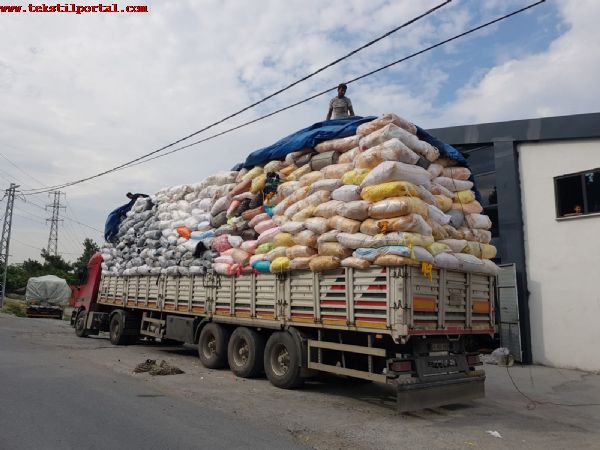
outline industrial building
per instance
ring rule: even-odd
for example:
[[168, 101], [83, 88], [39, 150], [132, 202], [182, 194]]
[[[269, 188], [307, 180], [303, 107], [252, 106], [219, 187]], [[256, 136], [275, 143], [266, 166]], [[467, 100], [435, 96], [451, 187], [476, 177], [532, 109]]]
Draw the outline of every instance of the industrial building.
[[600, 277], [600, 113], [584, 114], [430, 129], [431, 134], [456, 147], [466, 156], [482, 196], [482, 206], [493, 221], [492, 242], [498, 249], [497, 263], [505, 265], [499, 279], [499, 303], [500, 329], [503, 345], [508, 346], [519, 360], [552, 366], [593, 371], [600, 370], [600, 353], [595, 345], [600, 339], [600, 289], [597, 284]]

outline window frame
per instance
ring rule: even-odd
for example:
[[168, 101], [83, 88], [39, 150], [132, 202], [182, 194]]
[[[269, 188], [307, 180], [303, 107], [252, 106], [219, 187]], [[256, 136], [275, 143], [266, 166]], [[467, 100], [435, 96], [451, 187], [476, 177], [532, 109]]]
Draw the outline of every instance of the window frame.
[[[584, 217], [593, 216], [600, 216], [600, 212], [588, 212], [588, 202], [585, 177], [585, 174], [592, 172], [597, 172], [600, 176], [600, 167], [558, 176], [553, 178], [554, 186], [555, 212], [556, 220], [567, 220]], [[560, 215], [559, 195], [559, 188], [558, 184], [560, 180], [567, 178], [572, 178], [577, 176], [580, 176], [580, 181], [582, 193], [583, 204], [582, 206], [583, 210], [582, 214], [569, 216]]]

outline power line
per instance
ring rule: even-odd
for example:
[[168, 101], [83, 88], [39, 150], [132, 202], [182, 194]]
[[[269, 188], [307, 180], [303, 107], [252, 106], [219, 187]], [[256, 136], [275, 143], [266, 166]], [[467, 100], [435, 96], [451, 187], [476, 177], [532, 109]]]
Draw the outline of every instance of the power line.
[[[93, 230], [99, 233], [103, 234], [105, 232], [104, 231], [89, 225], [78, 220], [76, 220], [70, 217], [65, 214], [63, 217], [68, 220], [72, 222], [76, 223], [82, 226]], [[25, 199], [27, 200], [24, 200], [26, 204], [30, 204], [42, 210], [46, 211], [46, 208], [34, 202], [30, 199]], [[67, 208], [68, 206], [73, 214], [74, 214], [73, 208], [70, 208], [68, 204], [67, 203]]]
[[39, 180], [31, 175], [21, 168], [16, 164], [6, 157], [4, 154], [0, 153], [0, 157], [1, 157], [7, 161], [17, 169], [24, 174], [35, 181], [42, 186], [44, 186], [44, 183]]
[[[324, 95], [337, 87], [331, 87], [302, 100], [259, 117], [205, 138], [186, 145], [135, 163], [123, 168], [115, 170], [120, 170], [142, 164], [172, 154], [202, 143], [252, 124], [297, 106]], [[346, 84], [350, 84], [372, 75], [400, 63], [408, 60], [429, 51], [462, 37], [506, 19], [510, 17], [523, 12], [540, 4], [545, 2], [545, 0], [539, 0], [539, 1], [520, 9], [474, 28], [433, 45], [400, 59], [379, 68], [347, 81]], [[82, 182], [87, 180], [79, 180]]]
[[[323, 66], [280, 89], [245, 107], [188, 135], [162, 147], [139, 157], [108, 170], [75, 182], [44, 188], [43, 192], [47, 192], [65, 187], [105, 175], [132, 164], [163, 151], [199, 134], [247, 111], [256, 106], [261, 104], [270, 99], [311, 78], [325, 70], [343, 61], [398, 31], [418, 21], [450, 3], [453, 0], [446, 0], [441, 3], [378, 37], [355, 49], [343, 56]], [[36, 188], [29, 191], [37, 190]]]
[[[277, 110], [205, 138], [177, 148], [165, 153], [148, 158], [147, 157], [165, 149], [173, 145], [171, 144], [149, 154], [95, 175], [35, 192], [24, 192], [24, 195], [33, 195], [51, 191], [58, 188], [60, 189], [84, 182], [122, 169], [131, 167], [160, 158], [213, 139], [262, 120], [297, 106], [324, 95], [337, 87], [331, 87], [309, 97]], [[507, 14], [432, 45], [419, 51], [385, 65], [346, 82], [346, 84], [350, 84], [377, 73], [393, 66], [439, 47], [460, 38], [485, 28], [528, 10], [545, 2], [545, 0], [541, 0]], [[189, 135], [186, 139], [194, 135]], [[176, 142], [180, 142], [184, 139], [182, 139]], [[220, 121], [214, 124], [223, 122]]]

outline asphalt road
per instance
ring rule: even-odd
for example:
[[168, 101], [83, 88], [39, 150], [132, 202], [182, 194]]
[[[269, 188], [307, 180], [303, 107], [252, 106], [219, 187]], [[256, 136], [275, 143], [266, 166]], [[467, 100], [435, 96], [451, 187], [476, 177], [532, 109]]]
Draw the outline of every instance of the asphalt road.
[[262, 449], [303, 448], [289, 434], [236, 417], [229, 411], [219, 411], [206, 404], [199, 404], [158, 390], [141, 379], [105, 370], [73, 355], [69, 350], [56, 345], [54, 339], [35, 339], [37, 333], [28, 334], [15, 325], [29, 325], [39, 322], [44, 327], [54, 324], [48, 322], [0, 319], [0, 449], [178, 449]]
[[[477, 401], [403, 414], [396, 412], [392, 388], [375, 384], [366, 384], [335, 377], [321, 377], [296, 390], [277, 389], [264, 378], [239, 379], [227, 370], [211, 370], [200, 365], [195, 346], [172, 347], [142, 343], [129, 346], [112, 346], [107, 337], [77, 338], [68, 323], [50, 319], [24, 319], [0, 313], [0, 450], [41, 449], [171, 449], [300, 448], [352, 450], [395, 449], [427, 450], [482, 449], [490, 450], [517, 449], [562, 450], [566, 448], [600, 449], [600, 374], [536, 366], [516, 366], [509, 369], [487, 364], [486, 397]], [[133, 374], [133, 369], [148, 358], [165, 361], [182, 369], [184, 374], [152, 377], [149, 373]], [[515, 389], [511, 377], [522, 393]]]

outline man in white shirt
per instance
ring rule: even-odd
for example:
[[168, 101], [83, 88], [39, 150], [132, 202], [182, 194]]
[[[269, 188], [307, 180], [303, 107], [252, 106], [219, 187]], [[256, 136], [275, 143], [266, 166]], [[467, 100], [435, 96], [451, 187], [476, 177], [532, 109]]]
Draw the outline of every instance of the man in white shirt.
[[345, 95], [347, 88], [346, 84], [342, 83], [337, 87], [338, 95], [332, 99], [330, 102], [326, 120], [342, 118], [353, 116], [355, 115], [351, 101], [348, 97], [345, 97]]

